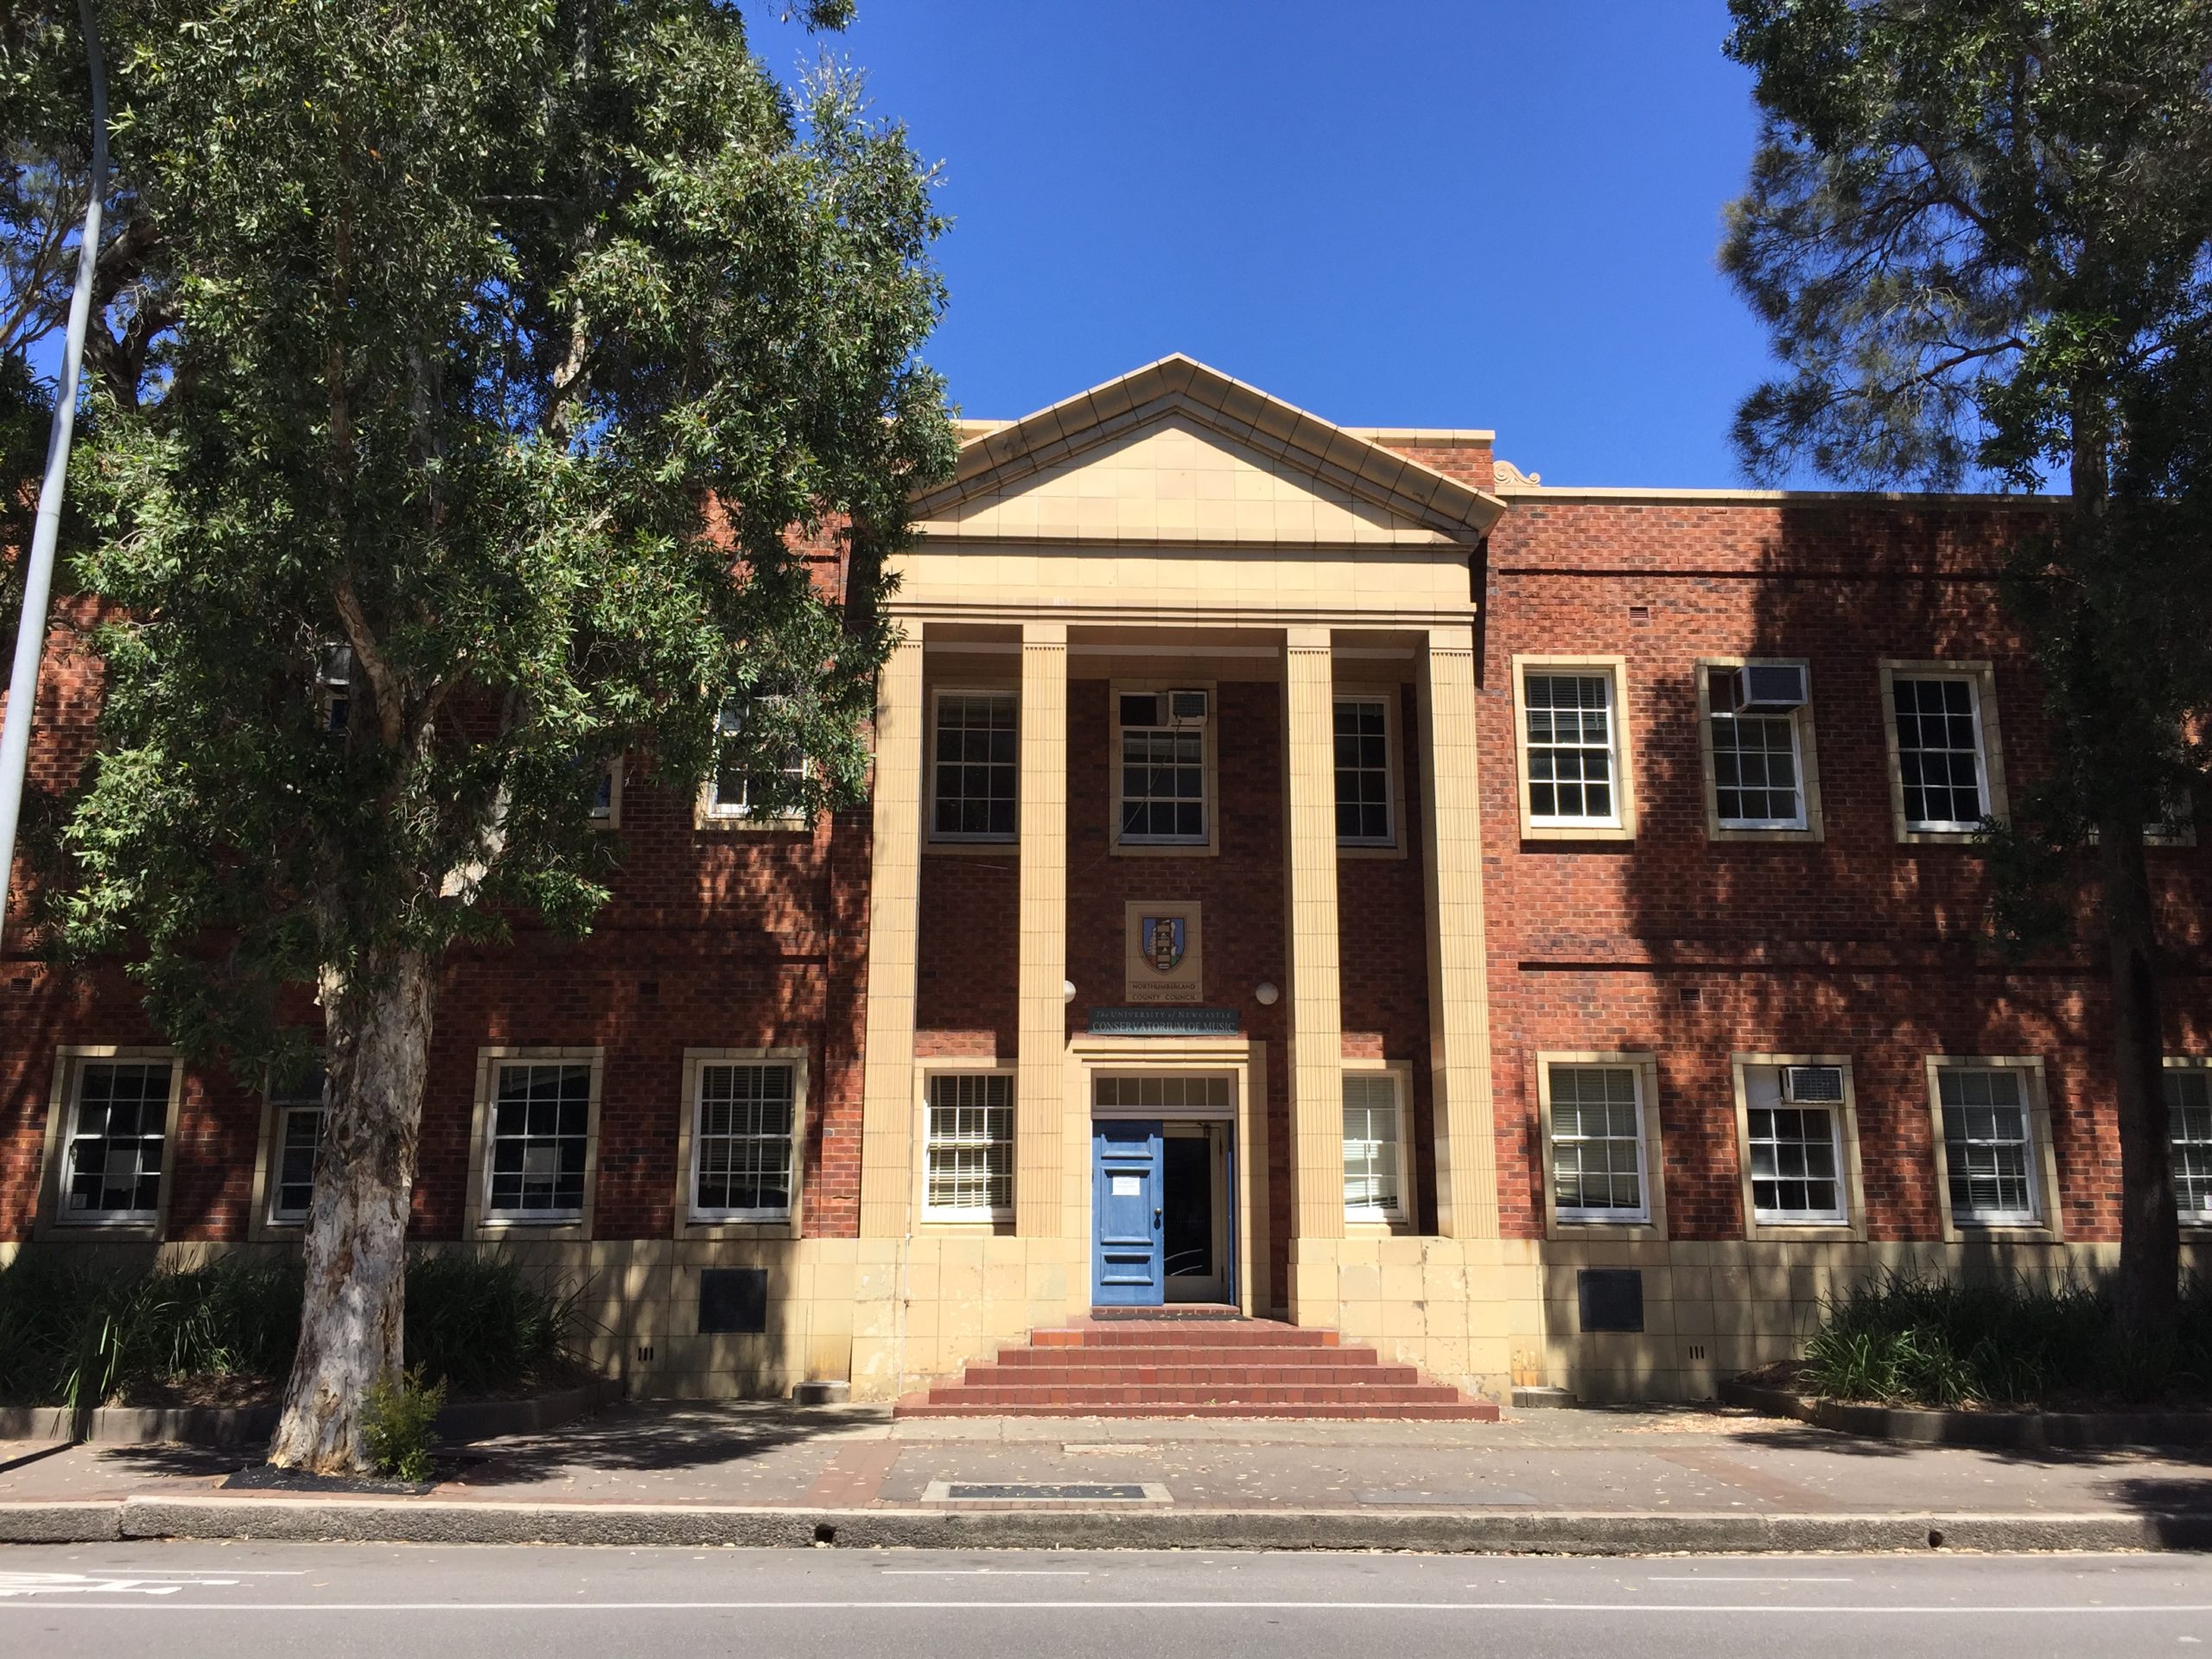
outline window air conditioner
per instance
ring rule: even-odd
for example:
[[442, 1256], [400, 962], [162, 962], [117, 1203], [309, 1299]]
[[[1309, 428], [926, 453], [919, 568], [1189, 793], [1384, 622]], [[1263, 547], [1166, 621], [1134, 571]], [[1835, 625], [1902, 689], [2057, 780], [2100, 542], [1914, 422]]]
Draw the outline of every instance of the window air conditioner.
[[1179, 690], [1168, 692], [1172, 724], [1179, 727], [1202, 727], [1206, 723], [1209, 709], [1209, 693], [1204, 690]]
[[1729, 702], [1733, 713], [1740, 715], [1784, 715], [1803, 706], [1807, 701], [1806, 670], [1795, 664], [1752, 664], [1734, 671], [1729, 677]]
[[1782, 1096], [1789, 1103], [1840, 1104], [1843, 1096], [1841, 1068], [1832, 1066], [1788, 1066], [1782, 1068]]

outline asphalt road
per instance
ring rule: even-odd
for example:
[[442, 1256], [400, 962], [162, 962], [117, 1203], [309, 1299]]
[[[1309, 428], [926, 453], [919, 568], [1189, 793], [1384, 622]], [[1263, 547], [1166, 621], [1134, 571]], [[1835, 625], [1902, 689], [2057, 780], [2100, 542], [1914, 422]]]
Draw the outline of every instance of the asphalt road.
[[1946, 1659], [2183, 1654], [2212, 1640], [2212, 1560], [2175, 1555], [1662, 1558], [1618, 1560], [1314, 1554], [676, 1550], [145, 1543], [0, 1548], [0, 1653], [16, 1658], [157, 1651], [166, 1659], [373, 1656], [379, 1659], [615, 1659], [632, 1655], [746, 1655], [747, 1659], [986, 1659], [1044, 1653], [1054, 1659], [1195, 1654], [1207, 1659], [1334, 1659], [1357, 1651], [1382, 1659], [1636, 1656], [1640, 1659], [1814, 1659], [1941, 1655]]

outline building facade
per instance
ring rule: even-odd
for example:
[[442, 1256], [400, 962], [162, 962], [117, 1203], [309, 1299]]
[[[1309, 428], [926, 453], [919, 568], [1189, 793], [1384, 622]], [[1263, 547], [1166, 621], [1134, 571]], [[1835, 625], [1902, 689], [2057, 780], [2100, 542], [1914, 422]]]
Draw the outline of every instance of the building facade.
[[[1547, 487], [1494, 458], [1488, 432], [1339, 429], [1184, 358], [1171, 358], [1018, 422], [969, 423], [955, 477], [924, 496], [893, 603], [905, 632], [881, 677], [869, 804], [811, 825], [755, 814], [737, 782], [685, 799], [613, 772], [601, 811], [624, 844], [615, 899], [589, 937], [454, 952], [439, 1002], [414, 1212], [425, 1246], [496, 1248], [584, 1275], [596, 1359], [645, 1393], [781, 1395], [798, 1381], [849, 1379], [855, 1398], [891, 1398], [1093, 1308], [1198, 1301], [1334, 1329], [1475, 1392], [1551, 1383], [1593, 1399], [1707, 1395], [1718, 1377], [1787, 1353], [1826, 1294], [1878, 1270], [2095, 1273], [2116, 1250], [2118, 1173], [2101, 968], [2088, 953], [2012, 963], [1994, 949], [1978, 827], [2041, 762], [2034, 665], [1996, 603], [1997, 564], [2033, 501]], [[0, 1237], [137, 1251], [286, 1247], [311, 1178], [317, 1109], [171, 1054], [117, 972], [60, 970], [19, 956], [0, 967]], [[2166, 1037], [2184, 1225], [2212, 1214], [2212, 1014], [2200, 948], [2176, 963]], [[98, 676], [56, 632], [36, 777], [58, 794], [87, 752]], [[2204, 855], [2184, 827], [2151, 852], [2168, 938], [2202, 938]]]

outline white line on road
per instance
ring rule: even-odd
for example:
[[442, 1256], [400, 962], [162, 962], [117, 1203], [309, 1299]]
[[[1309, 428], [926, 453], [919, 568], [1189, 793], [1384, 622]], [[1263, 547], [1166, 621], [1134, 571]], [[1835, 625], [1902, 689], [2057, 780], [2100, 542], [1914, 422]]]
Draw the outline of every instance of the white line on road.
[[2133, 1616], [2212, 1613], [2212, 1604], [2075, 1605], [1896, 1605], [1799, 1604], [1497, 1602], [1125, 1600], [1071, 1599], [1024, 1600], [856, 1600], [543, 1602], [284, 1603], [55, 1603], [37, 1611], [130, 1611], [156, 1612], [334, 1612], [764, 1611], [1222, 1611], [1638, 1613], [2026, 1617], [2062, 1615]]

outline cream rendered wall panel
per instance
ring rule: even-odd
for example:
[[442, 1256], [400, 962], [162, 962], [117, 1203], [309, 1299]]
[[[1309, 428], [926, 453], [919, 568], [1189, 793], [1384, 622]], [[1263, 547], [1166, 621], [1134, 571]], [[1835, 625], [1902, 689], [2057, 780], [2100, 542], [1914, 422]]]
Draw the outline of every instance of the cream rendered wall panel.
[[893, 648], [880, 675], [875, 723], [874, 817], [870, 888], [868, 988], [866, 1017], [860, 1223], [863, 1236], [897, 1238], [909, 1232], [919, 874], [923, 823], [924, 734], [927, 719], [923, 691], [923, 627], [909, 623], [906, 638]]
[[1428, 631], [1418, 688], [1425, 760], [1421, 769], [1427, 944], [1439, 1231], [1447, 1236], [1491, 1240], [1500, 1235], [1488, 991], [1473, 638], [1471, 628], [1438, 628]]
[[1022, 629], [1022, 693], [1020, 700], [1018, 1013], [1014, 1199], [1017, 1232], [1024, 1236], [1053, 1236], [1062, 1232], [1065, 1203], [1062, 1179], [1066, 1103], [1065, 1089], [1067, 836], [1067, 647], [1065, 625], [1031, 621]]
[[[1325, 628], [1300, 627], [1286, 630], [1284, 696], [1288, 805], [1287, 889], [1290, 981], [1290, 1095], [1293, 1229], [1299, 1241], [1343, 1237], [1342, 1051], [1333, 726], [1333, 671], [1331, 635]], [[1299, 1298], [1309, 1275], [1293, 1266], [1293, 1317], [1299, 1317]]]

